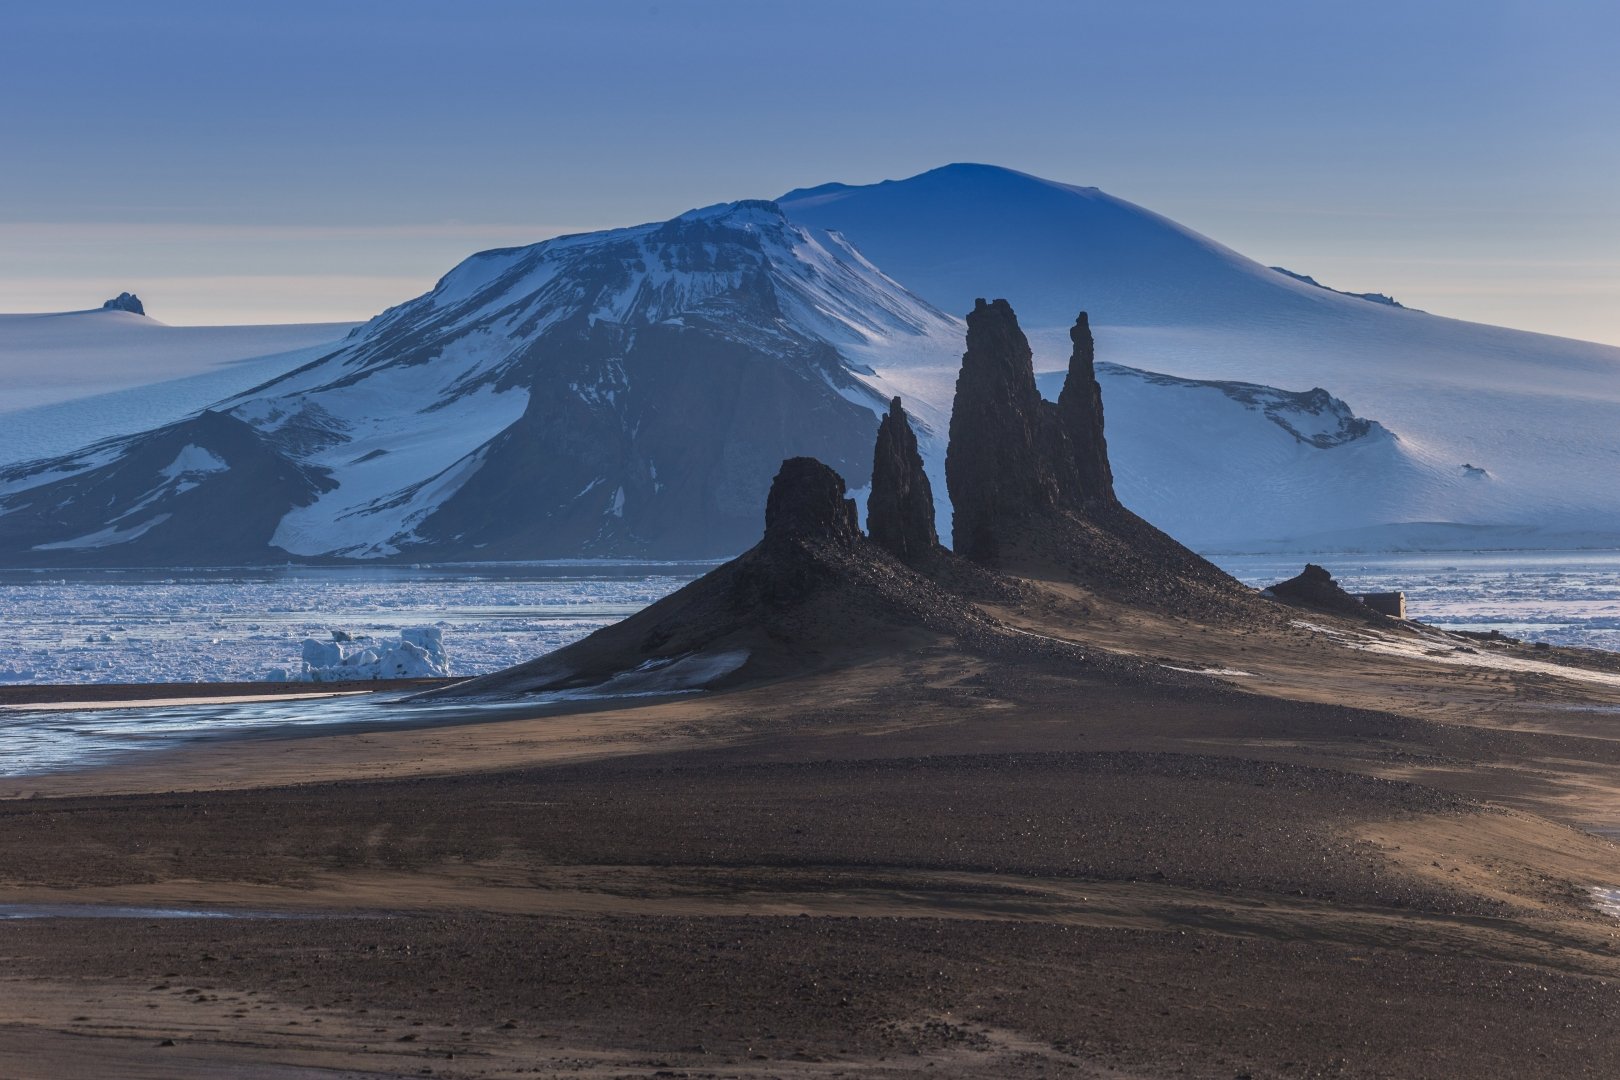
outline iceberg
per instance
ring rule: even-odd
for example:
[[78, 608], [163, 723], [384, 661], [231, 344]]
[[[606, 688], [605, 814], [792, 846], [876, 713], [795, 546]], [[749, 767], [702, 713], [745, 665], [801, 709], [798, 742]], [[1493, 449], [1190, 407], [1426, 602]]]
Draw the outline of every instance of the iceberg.
[[432, 626], [403, 628], [397, 638], [374, 638], [338, 630], [331, 631], [330, 641], [309, 637], [302, 642], [300, 663], [297, 669], [276, 668], [267, 673], [269, 681], [295, 681], [326, 682], [449, 677], [450, 665], [442, 640], [442, 630]]

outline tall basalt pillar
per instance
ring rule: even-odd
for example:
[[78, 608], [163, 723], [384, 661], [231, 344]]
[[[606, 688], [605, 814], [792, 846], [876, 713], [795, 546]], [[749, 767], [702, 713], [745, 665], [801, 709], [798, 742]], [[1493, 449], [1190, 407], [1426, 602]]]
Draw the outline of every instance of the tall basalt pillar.
[[1087, 313], [1081, 312], [1070, 332], [1073, 350], [1064, 386], [1059, 397], [1057, 414], [1073, 460], [1072, 477], [1078, 491], [1064, 493], [1072, 507], [1078, 501], [1078, 508], [1117, 505], [1104, 431], [1101, 389], [1095, 374], [1095, 349]]
[[994, 565], [1010, 532], [1029, 513], [1055, 508], [1059, 498], [1058, 485], [1048, 460], [1050, 441], [1034, 376], [1031, 350], [1010, 305], [1002, 298], [988, 304], [981, 298], [967, 317], [967, 346], [956, 386], [946, 460], [947, 489], [953, 504], [953, 546], [957, 553], [982, 564]]
[[874, 453], [872, 483], [868, 500], [867, 532], [871, 540], [904, 562], [915, 563], [939, 549], [931, 484], [925, 472], [917, 440], [899, 397], [895, 397], [879, 427]]

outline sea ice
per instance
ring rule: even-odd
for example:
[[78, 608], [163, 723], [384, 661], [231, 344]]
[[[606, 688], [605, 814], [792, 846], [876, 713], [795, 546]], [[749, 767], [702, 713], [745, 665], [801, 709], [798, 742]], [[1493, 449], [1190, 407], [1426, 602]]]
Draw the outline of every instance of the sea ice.
[[331, 640], [303, 639], [300, 665], [295, 673], [284, 668], [272, 669], [267, 678], [271, 681], [302, 681], [325, 682], [406, 678], [436, 678], [450, 675], [450, 665], [442, 640], [442, 632], [437, 626], [404, 627], [397, 638], [373, 638], [344, 631], [331, 631]]

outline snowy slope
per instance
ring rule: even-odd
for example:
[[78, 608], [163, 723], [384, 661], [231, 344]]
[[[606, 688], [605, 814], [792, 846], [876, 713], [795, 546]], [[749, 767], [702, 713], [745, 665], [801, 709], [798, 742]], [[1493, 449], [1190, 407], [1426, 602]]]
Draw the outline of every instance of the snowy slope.
[[[947, 311], [967, 311], [976, 295], [1010, 298], [1036, 350], [1037, 370], [1058, 371], [1069, 355], [1067, 328], [1078, 310], [1089, 310], [1101, 360], [1196, 380], [1244, 381], [1299, 390], [1322, 386], [1398, 436], [1403, 463], [1387, 475], [1339, 457], [1331, 474], [1345, 493], [1331, 518], [1294, 520], [1279, 506], [1258, 511], [1252, 500], [1269, 489], [1248, 471], [1262, 465], [1250, 447], [1202, 444], [1163, 424], [1153, 437], [1137, 385], [1104, 383], [1111, 444], [1117, 441], [1116, 472], [1155, 479], [1164, 489], [1138, 510], [1185, 540], [1234, 548], [1334, 545], [1351, 528], [1360, 547], [1402, 546], [1418, 535], [1463, 546], [1620, 543], [1620, 438], [1620, 348], [1461, 322], [1334, 291], [1268, 268], [1167, 219], [1097, 190], [1061, 184], [990, 166], [955, 164], [906, 180], [859, 187], [831, 185], [789, 193], [780, 203], [792, 220], [839, 232], [908, 288]], [[1411, 462], [1436, 472], [1435, 483], [1412, 481]], [[1112, 392], [1138, 394], [1116, 411]], [[922, 363], [906, 378], [925, 382]], [[1417, 528], [1438, 521], [1456, 529]]]
[[201, 373], [28, 408], [0, 412], [0, 466], [63, 455], [90, 442], [148, 430], [155, 425], [173, 422], [312, 361], [334, 348], [336, 342], [227, 362]]
[[[247, 326], [169, 326], [153, 318], [117, 310], [97, 309], [68, 313], [0, 315], [0, 384], [6, 391], [0, 398], [0, 414], [207, 373], [223, 373], [235, 366], [268, 357], [337, 343], [354, 325], [345, 323]], [[241, 390], [252, 382], [233, 385], [220, 396]]]

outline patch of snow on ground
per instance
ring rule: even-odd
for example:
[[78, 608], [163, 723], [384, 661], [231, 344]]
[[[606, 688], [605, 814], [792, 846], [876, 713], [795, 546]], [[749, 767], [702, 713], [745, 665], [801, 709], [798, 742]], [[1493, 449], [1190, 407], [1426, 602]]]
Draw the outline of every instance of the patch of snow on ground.
[[77, 550], [102, 548], [133, 541], [169, 519], [171, 515], [162, 513], [127, 529], [115, 524], [90, 534], [62, 541], [35, 545], [34, 550], [44, 551], [55, 550]]

